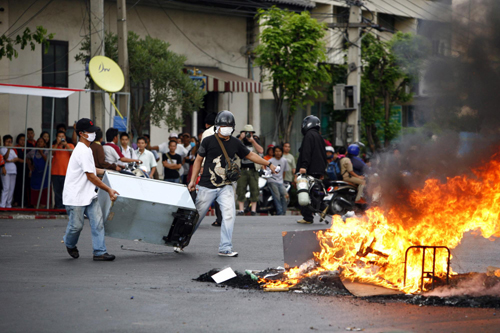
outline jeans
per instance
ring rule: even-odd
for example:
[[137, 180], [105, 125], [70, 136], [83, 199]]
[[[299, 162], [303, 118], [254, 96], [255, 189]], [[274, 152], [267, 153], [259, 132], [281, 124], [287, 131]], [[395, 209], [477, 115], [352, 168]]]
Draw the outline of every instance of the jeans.
[[66, 247], [71, 248], [75, 248], [77, 244], [80, 234], [83, 228], [84, 220], [84, 213], [88, 216], [91, 228], [93, 249], [94, 256], [99, 256], [107, 253], [105, 242], [105, 236], [102, 212], [99, 204], [97, 198], [94, 198], [88, 206], [65, 206], [68, 213], [69, 220], [64, 239]]
[[195, 232], [207, 213], [214, 200], [216, 200], [220, 207], [222, 215], [221, 228], [221, 237], [219, 247], [219, 252], [228, 251], [232, 251], [232, 236], [236, 213], [234, 195], [234, 189], [232, 185], [226, 185], [222, 187], [214, 189], [212, 189], [200, 186], [196, 199], [196, 207], [200, 217], [198, 223], [195, 228]]
[[52, 175], [52, 180], [53, 188], [55, 196], [55, 208], [58, 209], [63, 209], [65, 208], [62, 201], [62, 197], [65, 179], [65, 176], [57, 175]]
[[275, 206], [276, 207], [277, 215], [284, 215], [286, 214], [287, 206], [287, 199], [286, 197], [287, 193], [285, 188], [283, 184], [279, 183], [271, 182], [268, 181], [268, 183]]
[[176, 183], [180, 183], [180, 179], [178, 178], [174, 178], [170, 179], [164, 179], [164, 181], [169, 182]]

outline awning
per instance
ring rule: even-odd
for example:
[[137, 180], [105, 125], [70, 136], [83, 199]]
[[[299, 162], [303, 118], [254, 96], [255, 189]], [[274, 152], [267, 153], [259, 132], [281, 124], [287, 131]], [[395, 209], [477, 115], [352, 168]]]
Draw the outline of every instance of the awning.
[[202, 67], [194, 66], [201, 71], [201, 74], [207, 77], [207, 92], [243, 92], [247, 93], [251, 92], [256, 93], [262, 93], [262, 83], [231, 73], [216, 68], [206, 67]]
[[82, 89], [77, 89], [59, 88], [51, 87], [31, 86], [25, 85], [3, 84], [0, 83], [0, 93], [9, 94], [13, 94], [26, 95], [48, 97], [61, 98], [65, 98], [71, 95], [76, 92], [86, 91]]

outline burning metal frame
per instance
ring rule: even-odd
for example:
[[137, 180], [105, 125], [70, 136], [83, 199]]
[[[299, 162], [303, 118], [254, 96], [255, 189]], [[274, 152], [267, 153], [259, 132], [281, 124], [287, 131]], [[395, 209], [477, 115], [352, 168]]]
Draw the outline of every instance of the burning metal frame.
[[[404, 281], [403, 286], [406, 286], [407, 265], [408, 259], [408, 252], [413, 249], [422, 249], [422, 262], [421, 279], [420, 290], [423, 291], [424, 289], [424, 279], [432, 279], [432, 284], [430, 290], [434, 289], [436, 276], [435, 277], [436, 251], [438, 249], [446, 249], [448, 254], [447, 259], [447, 264], [446, 281], [449, 285], [450, 265], [451, 254], [449, 248], [445, 246], [432, 246], [422, 245], [420, 246], [412, 246], [408, 247], [405, 253], [404, 272]], [[433, 249], [433, 260], [432, 271], [425, 271], [425, 255], [427, 249]], [[427, 274], [427, 276], [424, 275]]]

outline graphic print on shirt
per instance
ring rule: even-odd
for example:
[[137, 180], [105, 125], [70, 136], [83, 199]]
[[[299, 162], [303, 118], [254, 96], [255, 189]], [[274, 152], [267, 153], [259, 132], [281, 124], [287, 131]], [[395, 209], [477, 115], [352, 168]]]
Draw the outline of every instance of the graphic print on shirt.
[[[213, 159], [212, 163], [215, 163], [214, 170], [213, 172], [210, 168], [209, 171], [211, 175], [210, 179], [212, 184], [217, 187], [222, 186], [220, 185], [231, 184], [227, 182], [226, 183], [226, 179], [225, 168], [221, 166], [221, 160], [223, 157], [223, 155], [219, 155], [219, 156]], [[221, 178], [222, 181], [219, 183], [217, 183], [217, 177]]]

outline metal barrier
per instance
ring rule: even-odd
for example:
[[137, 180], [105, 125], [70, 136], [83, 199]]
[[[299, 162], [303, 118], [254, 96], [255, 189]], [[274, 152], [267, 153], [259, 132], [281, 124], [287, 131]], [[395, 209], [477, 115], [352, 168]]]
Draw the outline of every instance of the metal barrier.
[[[25, 204], [24, 199], [25, 199], [26, 171], [26, 160], [27, 150], [45, 150], [49, 151], [48, 163], [45, 164], [45, 166], [39, 197], [37, 203], [37, 209], [39, 208], [43, 190], [43, 188], [47, 171], [49, 172], [48, 177], [47, 196], [46, 207], [49, 208], [50, 204], [51, 173], [52, 169], [52, 151], [73, 151], [69, 149], [59, 149], [50, 147], [44, 149], [40, 149], [36, 147], [28, 147], [27, 144], [28, 114], [29, 106], [29, 99], [30, 95], [27, 95], [26, 106], [25, 129], [25, 147], [13, 147], [0, 146], [0, 148], [25, 149], [25, 157], [23, 163], [23, 180], [22, 191], [21, 208], [24, 208]], [[124, 92], [115, 92], [116, 95], [128, 95], [126, 111], [127, 109], [127, 124], [126, 122], [127, 133], [130, 129], [130, 109], [131, 97], [130, 93]], [[54, 130], [55, 106], [55, 97], [52, 97], [51, 118], [51, 122], [50, 133], [52, 134]], [[104, 106], [104, 99], [103, 95], [107, 92], [100, 90], [85, 90], [86, 93], [101, 93], [103, 104]], [[77, 119], [80, 119], [81, 95], [82, 91], [78, 91], [78, 110]], [[111, 127], [112, 122], [112, 103], [110, 100], [109, 123]], [[117, 104], [119, 108], [119, 98], [117, 98], [118, 102]]]

